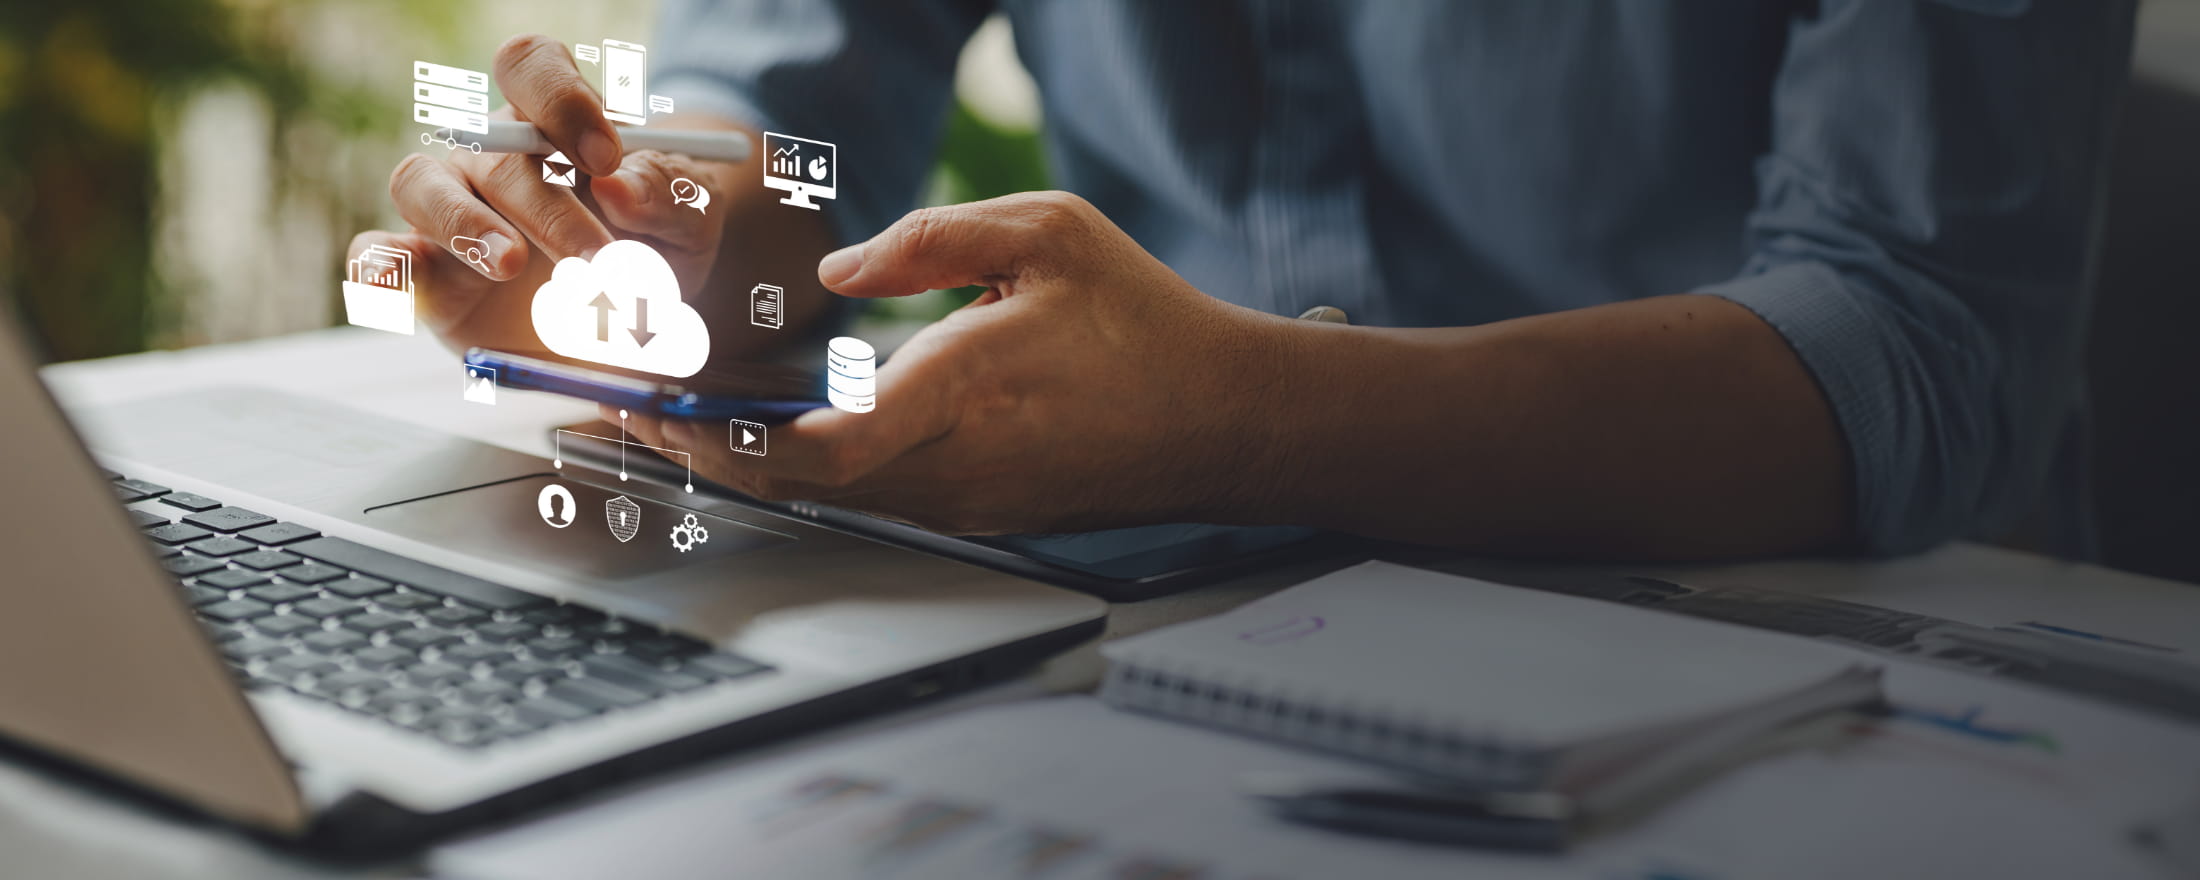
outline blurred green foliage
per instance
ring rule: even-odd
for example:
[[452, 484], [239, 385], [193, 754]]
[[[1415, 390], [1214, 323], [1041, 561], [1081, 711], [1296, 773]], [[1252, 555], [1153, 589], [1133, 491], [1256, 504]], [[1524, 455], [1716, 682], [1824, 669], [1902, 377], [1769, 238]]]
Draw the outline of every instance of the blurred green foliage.
[[[285, 5], [242, 7], [211, 0], [134, 0], [126, 4], [9, 2], [0, 13], [0, 130], [10, 134], [0, 140], [0, 289], [12, 291], [37, 343], [55, 360], [141, 350], [176, 320], [177, 306], [152, 269], [159, 150], [181, 97], [211, 82], [236, 82], [262, 98], [272, 117], [271, 137], [279, 139], [308, 113], [323, 119], [363, 116], [340, 111], [356, 97], [310, 77], [285, 39]], [[273, 147], [278, 175], [288, 167], [285, 151]]]

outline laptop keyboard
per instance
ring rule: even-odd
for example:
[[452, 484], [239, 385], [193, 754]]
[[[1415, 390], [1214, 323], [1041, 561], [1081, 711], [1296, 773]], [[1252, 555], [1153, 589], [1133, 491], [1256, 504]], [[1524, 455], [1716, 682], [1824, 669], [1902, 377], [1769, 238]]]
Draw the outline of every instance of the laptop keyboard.
[[248, 688], [280, 688], [458, 746], [480, 747], [771, 671], [771, 667], [689, 637], [480, 580], [207, 498], [108, 472], [119, 499], [136, 505], [128, 512], [180, 586], [181, 592]]

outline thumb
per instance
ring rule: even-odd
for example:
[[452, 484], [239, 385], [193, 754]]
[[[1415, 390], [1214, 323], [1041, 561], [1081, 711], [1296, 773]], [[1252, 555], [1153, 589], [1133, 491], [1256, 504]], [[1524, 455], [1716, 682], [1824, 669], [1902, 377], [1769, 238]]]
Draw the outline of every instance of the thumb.
[[910, 213], [873, 238], [827, 255], [818, 265], [819, 282], [834, 292], [851, 297], [894, 297], [968, 285], [998, 286], [1029, 271], [1035, 262], [1074, 244], [1076, 232], [1099, 213], [1086, 202], [1068, 193], [1024, 193], [968, 204], [921, 209]]

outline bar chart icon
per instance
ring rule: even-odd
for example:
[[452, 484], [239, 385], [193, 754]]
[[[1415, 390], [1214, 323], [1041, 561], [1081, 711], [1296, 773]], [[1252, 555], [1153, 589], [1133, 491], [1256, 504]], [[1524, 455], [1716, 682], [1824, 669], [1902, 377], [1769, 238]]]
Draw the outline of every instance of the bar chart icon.
[[767, 284], [758, 284], [751, 291], [751, 325], [777, 330], [783, 326], [784, 316], [784, 292], [781, 287]]

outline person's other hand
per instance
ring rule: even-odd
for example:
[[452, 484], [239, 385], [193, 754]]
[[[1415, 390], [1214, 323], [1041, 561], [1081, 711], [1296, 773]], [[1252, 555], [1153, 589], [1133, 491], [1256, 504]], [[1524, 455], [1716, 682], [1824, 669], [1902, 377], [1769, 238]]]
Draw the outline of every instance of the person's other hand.
[[817, 272], [824, 286], [850, 297], [889, 297], [972, 284], [991, 288], [979, 300], [920, 332], [879, 369], [877, 409], [864, 415], [823, 408], [771, 429], [767, 457], [731, 452], [726, 425], [634, 419], [628, 426], [645, 442], [691, 453], [698, 473], [736, 490], [768, 500], [815, 499], [952, 533], [1056, 531], [1209, 518], [1260, 504], [1258, 481], [1246, 481], [1276, 427], [1260, 417], [1280, 391], [1270, 379], [1285, 320], [1225, 303], [1200, 292], [1145, 251], [1091, 205], [1067, 193], [1037, 193], [914, 212], [871, 240], [826, 256]]
[[[670, 182], [686, 176], [718, 194], [732, 187], [732, 166], [650, 151], [623, 154], [618, 129], [605, 119], [599, 94], [583, 79], [565, 45], [541, 35], [523, 35], [505, 42], [495, 54], [494, 74], [508, 105], [493, 114], [495, 119], [533, 122], [588, 178], [580, 188], [566, 187], [543, 180], [541, 156], [449, 150], [433, 157], [416, 153], [399, 162], [391, 178], [390, 193], [410, 232], [363, 232], [350, 243], [351, 257], [377, 243], [412, 253], [419, 319], [455, 349], [478, 345], [510, 351], [541, 353], [529, 316], [531, 297], [561, 258], [589, 256], [615, 239], [641, 239], [666, 258], [690, 294], [708, 278], [720, 244], [724, 210], [695, 211], [673, 205]], [[488, 253], [475, 263], [452, 240], [459, 235], [488, 242]]]

